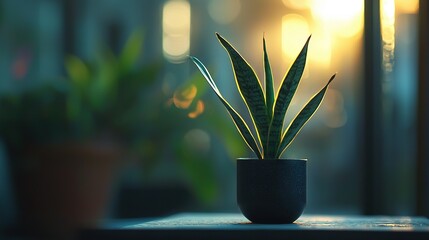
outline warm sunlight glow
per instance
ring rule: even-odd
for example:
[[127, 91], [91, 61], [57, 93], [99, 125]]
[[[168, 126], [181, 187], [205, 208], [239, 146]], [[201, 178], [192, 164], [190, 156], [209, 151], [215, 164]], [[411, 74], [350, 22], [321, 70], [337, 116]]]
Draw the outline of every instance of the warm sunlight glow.
[[396, 7], [396, 9], [398, 13], [415, 14], [418, 12], [419, 6], [419, 0], [397, 0], [395, 1]]
[[362, 32], [363, 26], [363, 0], [312, 0], [311, 8], [311, 12], [316, 22], [323, 24], [324, 28], [327, 30], [334, 32], [340, 36], [345, 37], [352, 37]]
[[318, 66], [329, 67], [331, 62], [332, 44], [332, 39], [330, 35], [327, 31], [322, 31], [321, 30], [314, 32], [312, 35], [311, 43], [309, 46], [309, 51], [312, 53], [308, 56], [311, 61], [315, 62]]
[[211, 0], [208, 5], [208, 11], [211, 18], [216, 22], [220, 24], [228, 24], [234, 21], [238, 16], [241, 10], [241, 1], [239, 0]]
[[282, 0], [283, 4], [287, 7], [294, 9], [298, 9], [301, 10], [309, 8], [311, 4], [311, 0]]
[[386, 72], [391, 72], [393, 68], [394, 57], [395, 41], [395, 0], [381, 0], [380, 6], [381, 24], [381, 30], [383, 49], [383, 66]]
[[305, 18], [303, 16], [296, 14], [288, 14], [282, 17], [282, 50], [285, 56], [289, 59], [294, 59], [299, 53], [310, 34], [309, 25]]
[[191, 11], [189, 2], [184, 0], [170, 0], [164, 4], [163, 11], [163, 47], [164, 55], [169, 61], [174, 62], [181, 62], [188, 55], [190, 46], [190, 31]]

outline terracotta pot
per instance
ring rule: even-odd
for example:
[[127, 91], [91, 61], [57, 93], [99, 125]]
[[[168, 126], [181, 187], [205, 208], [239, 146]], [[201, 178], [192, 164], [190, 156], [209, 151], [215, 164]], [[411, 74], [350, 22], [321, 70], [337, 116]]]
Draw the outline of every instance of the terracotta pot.
[[64, 239], [73, 235], [78, 228], [85, 227], [94, 227], [106, 212], [112, 193], [112, 186], [115, 182], [120, 165], [120, 159], [122, 152], [117, 146], [109, 144], [99, 144], [93, 143], [81, 144], [71, 143], [69, 144], [54, 144], [34, 146], [29, 148], [21, 154], [14, 154], [12, 161], [16, 161], [13, 172], [16, 198], [19, 214], [20, 227], [43, 236]]
[[262, 160], [256, 159], [237, 159], [237, 201], [240, 209], [245, 217], [254, 223], [272, 224], [287, 223], [293, 223], [302, 213], [306, 204], [306, 160], [290, 159], [266, 159]]

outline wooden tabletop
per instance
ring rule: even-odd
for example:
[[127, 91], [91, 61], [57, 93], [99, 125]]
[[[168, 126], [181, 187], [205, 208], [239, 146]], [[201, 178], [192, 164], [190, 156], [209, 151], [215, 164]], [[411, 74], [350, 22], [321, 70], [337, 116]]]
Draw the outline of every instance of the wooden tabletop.
[[134, 224], [117, 224], [113, 226], [84, 230], [80, 239], [185, 239], [189, 240], [216, 239], [254, 240], [265, 239], [273, 240], [280, 239], [339, 239], [407, 239], [422, 239], [429, 240], [429, 219], [421, 217], [401, 217], [379, 216], [344, 216], [322, 215], [303, 215], [293, 224], [252, 224], [240, 214], [234, 213], [183, 213], [160, 219]]

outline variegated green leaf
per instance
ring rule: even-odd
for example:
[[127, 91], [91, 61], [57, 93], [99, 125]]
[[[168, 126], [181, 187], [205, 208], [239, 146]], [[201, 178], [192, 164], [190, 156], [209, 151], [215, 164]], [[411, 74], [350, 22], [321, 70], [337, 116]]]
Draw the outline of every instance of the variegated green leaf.
[[245, 141], [246, 143], [257, 156], [260, 159], [262, 159], [261, 151], [259, 149], [254, 137], [249, 128], [242, 118], [223, 97], [212, 78], [210, 74], [206, 68], [200, 60], [195, 57], [190, 56], [191, 59], [198, 68], [220, 100], [226, 108], [239, 132]]
[[266, 147], [266, 139], [268, 135], [268, 130], [269, 124], [265, 100], [261, 85], [254, 71], [250, 65], [244, 59], [226, 40], [217, 33], [216, 35], [220, 42], [228, 53], [232, 63], [235, 77], [238, 88], [241, 95], [248, 108], [251, 115], [252, 120], [256, 126], [258, 138], [264, 150]]
[[279, 158], [285, 150], [293, 140], [302, 128], [312, 116], [320, 105], [325, 95], [327, 89], [329, 85], [335, 77], [336, 75], [335, 73], [330, 79], [326, 85], [314, 96], [311, 99], [304, 107], [300, 112], [295, 118], [287, 129], [285, 133], [282, 138], [281, 144], [277, 153], [276, 158]]
[[304, 70], [309, 42], [311, 35], [307, 40], [304, 46], [296, 59], [287, 73], [280, 86], [275, 103], [274, 109], [273, 118], [270, 124], [269, 130], [268, 141], [268, 146], [267, 151], [265, 156], [268, 158], [273, 158], [278, 151], [279, 146], [281, 138], [281, 133], [283, 128], [283, 124], [286, 112], [295, 93], [298, 86]]
[[272, 72], [271, 67], [269, 61], [268, 54], [266, 48], [265, 38], [263, 38], [264, 61], [265, 79], [266, 99], [266, 105], [268, 117], [268, 122], [271, 122], [273, 114], [274, 96], [274, 88]]
[[217, 87], [210, 74], [204, 65], [198, 58], [191, 56], [190, 57], [190, 58], [198, 68], [202, 74], [214, 91], [218, 94], [220, 94], [220, 93]]

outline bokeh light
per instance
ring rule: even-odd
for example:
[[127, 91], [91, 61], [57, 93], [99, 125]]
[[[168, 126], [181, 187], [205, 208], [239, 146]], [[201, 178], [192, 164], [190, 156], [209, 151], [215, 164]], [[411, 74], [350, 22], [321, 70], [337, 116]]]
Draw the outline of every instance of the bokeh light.
[[200, 152], [201, 152], [205, 153], [209, 151], [211, 146], [211, 140], [210, 136], [206, 131], [199, 129], [192, 129], [186, 133], [184, 137], [185, 142], [194, 149]]
[[195, 110], [191, 111], [193, 112], [188, 113], [188, 117], [191, 118], [196, 118], [202, 114], [204, 112], [205, 106], [204, 102], [202, 100], [198, 100], [195, 107]]
[[190, 46], [190, 33], [191, 11], [190, 5], [188, 1], [182, 0], [170, 0], [164, 4], [163, 11], [163, 18], [162, 22], [163, 26], [163, 46], [164, 56], [171, 62], [177, 63], [181, 62], [185, 59], [189, 52]]
[[187, 88], [183, 89], [179, 89], [174, 92], [173, 101], [174, 105], [178, 108], [182, 109], [186, 109], [189, 108], [197, 93], [197, 88], [193, 85], [191, 85]]
[[282, 0], [283, 4], [287, 7], [294, 9], [298, 9], [301, 10], [309, 8], [311, 4], [311, 0]]
[[332, 47], [332, 39], [329, 33], [329, 32], [324, 31], [317, 29], [312, 35], [312, 37], [311, 42], [309, 46], [309, 51], [312, 53], [308, 55], [309, 59], [320, 67], [325, 67], [325, 68], [329, 67], [331, 63]]
[[418, 12], [419, 6], [419, 0], [395, 0], [396, 8], [397, 12], [399, 13], [414, 14]]
[[335, 33], [343, 37], [352, 37], [356, 35], [362, 31], [363, 27], [363, 1], [361, 0], [348, 1], [340, 0], [312, 0], [311, 8], [311, 12], [316, 22], [319, 22], [323, 24], [326, 31], [330, 31]]
[[282, 50], [286, 58], [291, 59], [296, 57], [303, 46], [306, 40], [310, 34], [310, 30], [309, 25], [307, 21], [303, 16], [296, 14], [288, 14], [282, 17]]
[[238, 16], [241, 10], [241, 1], [239, 0], [211, 0], [208, 5], [208, 11], [211, 18], [216, 22], [220, 24], [228, 24], [234, 21]]
[[380, 14], [381, 20], [381, 32], [383, 47], [383, 67], [386, 72], [391, 72], [393, 69], [394, 58], [395, 42], [395, 0], [381, 0]]

